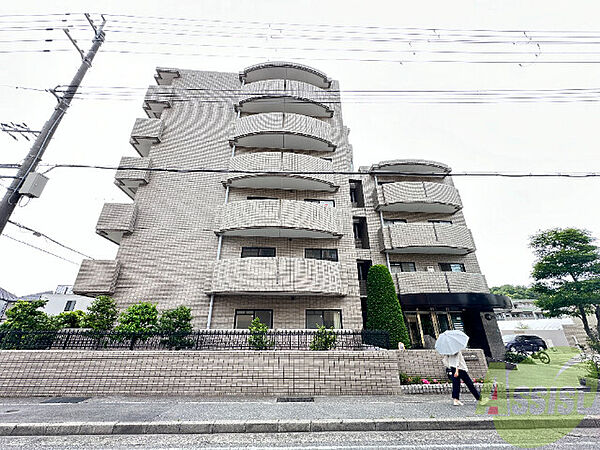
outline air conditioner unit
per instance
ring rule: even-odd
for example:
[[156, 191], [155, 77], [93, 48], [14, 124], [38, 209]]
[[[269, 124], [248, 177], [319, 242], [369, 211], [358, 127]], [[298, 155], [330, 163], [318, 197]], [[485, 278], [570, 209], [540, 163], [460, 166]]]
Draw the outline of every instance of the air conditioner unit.
[[48, 180], [48, 178], [41, 174], [34, 172], [30, 172], [26, 177], [23, 183], [18, 192], [20, 194], [25, 196], [39, 198]]

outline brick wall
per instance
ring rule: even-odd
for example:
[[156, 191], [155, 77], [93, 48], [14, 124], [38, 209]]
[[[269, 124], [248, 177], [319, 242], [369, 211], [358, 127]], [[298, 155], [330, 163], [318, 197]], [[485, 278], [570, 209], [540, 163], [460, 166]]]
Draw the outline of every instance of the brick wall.
[[322, 352], [300, 351], [177, 351], [42, 351], [0, 351], [0, 396], [133, 395], [198, 395], [209, 396], [232, 395], [284, 396], [345, 395], [390, 395], [399, 393], [398, 364], [394, 352], [382, 351], [355, 352], [349, 351]]
[[[399, 372], [412, 376], [419, 376], [432, 377], [446, 379], [445, 367], [442, 361], [442, 357], [434, 350], [425, 349], [426, 350], [400, 350], [394, 352], [397, 356]], [[479, 349], [469, 349], [462, 352], [466, 362], [471, 378], [475, 378], [484, 377], [487, 372], [487, 364], [483, 350]]]

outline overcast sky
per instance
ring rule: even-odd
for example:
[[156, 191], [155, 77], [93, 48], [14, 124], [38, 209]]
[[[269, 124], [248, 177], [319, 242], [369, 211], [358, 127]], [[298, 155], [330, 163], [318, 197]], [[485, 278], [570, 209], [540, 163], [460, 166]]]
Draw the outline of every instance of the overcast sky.
[[[106, 41], [82, 85], [88, 87], [126, 86], [137, 89], [131, 99], [90, 99], [74, 101], [44, 156], [44, 163], [117, 164], [122, 156], [138, 156], [128, 142], [134, 118], [146, 116], [141, 109], [144, 89], [153, 82], [155, 66], [233, 72], [263, 60], [295, 60], [319, 68], [340, 82], [342, 90], [447, 90], [599, 88], [600, 64], [484, 64], [424, 62], [440, 56], [417, 56], [409, 63], [411, 45], [434, 50], [436, 43], [392, 44], [370, 38], [385, 34], [384, 27], [435, 29], [440, 39], [452, 36], [448, 30], [567, 30], [600, 32], [600, 6], [597, 1], [355, 1], [105, 1], [25, 1], [0, 3], [0, 30], [10, 26], [28, 26], [27, 22], [9, 23], [19, 18], [4, 15], [82, 12], [133, 15], [138, 18], [108, 17]], [[356, 167], [390, 159], [417, 158], [436, 160], [449, 164], [455, 171], [600, 172], [598, 150], [599, 102], [458, 104], [416, 103], [397, 98], [360, 97], [344, 92], [343, 119], [350, 129]], [[462, 178], [454, 180], [463, 198], [465, 218], [474, 235], [481, 267], [491, 286], [507, 283], [528, 284], [533, 260], [527, 238], [540, 229], [571, 226], [585, 228], [600, 236], [600, 179], [554, 179]], [[113, 183], [113, 171], [54, 169], [42, 197], [16, 209], [12, 219], [98, 259], [114, 259], [118, 247], [94, 233], [102, 203], [130, 201]], [[70, 49], [63, 31], [0, 31], [0, 122], [23, 122], [39, 130], [56, 103], [49, 93], [19, 90], [5, 86], [48, 88], [69, 83], [80, 62], [76, 51], [41, 53], [5, 53], [19, 49]], [[8, 224], [4, 234], [53, 252], [76, 263], [68, 262], [0, 236], [0, 286], [18, 295], [53, 289], [58, 284], [73, 284], [82, 257]], [[28, 151], [28, 142], [0, 134], [0, 163], [19, 162]], [[556, 58], [550, 46], [509, 44], [503, 49], [522, 48], [532, 60]], [[90, 46], [91, 31], [78, 26], [72, 33], [85, 50]], [[50, 43], [16, 43], [12, 41], [39, 37], [62, 40]], [[196, 19], [213, 22], [191, 22], [145, 19], [138, 16]], [[313, 39], [324, 31], [345, 36], [343, 40]], [[300, 26], [281, 24], [302, 24], [304, 39], [285, 37]], [[570, 50], [600, 51], [600, 46], [568, 46]], [[143, 27], [147, 34], [126, 34], [127, 26]], [[270, 30], [266, 37], [245, 37], [243, 33], [258, 34], [256, 30]], [[600, 61], [600, 53], [581, 56], [588, 61]], [[330, 25], [350, 25], [362, 28], [334, 28]], [[465, 49], [452, 43], [446, 49]], [[82, 15], [69, 19], [81, 24]]]

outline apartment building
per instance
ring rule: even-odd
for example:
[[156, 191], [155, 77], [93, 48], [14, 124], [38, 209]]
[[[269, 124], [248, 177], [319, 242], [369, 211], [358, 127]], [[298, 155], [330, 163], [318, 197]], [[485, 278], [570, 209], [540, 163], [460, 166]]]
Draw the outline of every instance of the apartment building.
[[[387, 161], [353, 171], [353, 156], [342, 114], [338, 82], [317, 69], [294, 63], [266, 62], [232, 73], [158, 68], [155, 77], [158, 85], [149, 87], [142, 106], [148, 117], [135, 120], [130, 142], [140, 157], [123, 156], [114, 182], [133, 201], [104, 205], [95, 232], [120, 246], [115, 260], [83, 260], [73, 292], [90, 296], [109, 294], [124, 308], [143, 299], [158, 303], [159, 309], [186, 305], [192, 308], [197, 328], [246, 328], [255, 316], [272, 328], [294, 329], [313, 328], [320, 324], [337, 328], [362, 329], [366, 312], [366, 274], [371, 264], [387, 264], [393, 275], [415, 347], [426, 346], [444, 329], [461, 328], [471, 335], [471, 344], [497, 356], [502, 344], [493, 309], [505, 307], [505, 298], [491, 295], [474, 253], [475, 245], [463, 217], [460, 197], [452, 182], [449, 167], [439, 163], [410, 159]], [[155, 171], [151, 168], [174, 168], [178, 171]]]

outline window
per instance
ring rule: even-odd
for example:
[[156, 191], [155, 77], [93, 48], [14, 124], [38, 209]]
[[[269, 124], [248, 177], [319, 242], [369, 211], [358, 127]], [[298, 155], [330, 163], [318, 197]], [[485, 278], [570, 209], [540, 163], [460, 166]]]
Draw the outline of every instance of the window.
[[236, 310], [235, 313], [235, 325], [234, 325], [236, 329], [248, 329], [252, 321], [256, 318], [260, 319], [261, 323], [265, 324], [268, 328], [272, 328], [273, 324], [273, 310]]
[[362, 183], [360, 180], [349, 180], [350, 188], [350, 196], [351, 202], [353, 207], [364, 207], [364, 197]]
[[248, 195], [247, 200], [277, 200], [279, 199], [271, 197], [253, 196], [249, 196]]
[[370, 248], [369, 243], [367, 228], [366, 217], [353, 217], [353, 229], [355, 241], [355, 248], [361, 248], [366, 249]]
[[316, 329], [320, 326], [324, 326], [327, 328], [342, 329], [341, 310], [306, 310], [306, 329]]
[[337, 249], [314, 249], [306, 248], [305, 251], [305, 258], [310, 259], [315, 259], [333, 261], [338, 261], [338, 253]]
[[407, 272], [416, 272], [416, 267], [414, 262], [391, 262], [390, 265], [391, 271], [392, 273]]
[[73, 311], [75, 307], [76, 303], [76, 301], [72, 300], [68, 301], [67, 301], [65, 305], [64, 311]]
[[440, 263], [439, 266], [440, 266], [440, 270], [444, 272], [466, 272], [464, 264], [460, 263]]
[[276, 249], [269, 247], [242, 247], [242, 251], [241, 256], [242, 258], [251, 257], [276, 257]]
[[335, 207], [335, 201], [326, 199], [325, 200], [319, 199], [304, 199], [305, 202], [309, 202], [316, 203], [327, 206]]
[[386, 219], [384, 218], [383, 220], [384, 226], [388, 226], [400, 223], [407, 223], [407, 220], [405, 219]]
[[427, 222], [431, 223], [436, 224], [452, 224], [452, 221], [448, 220], [430, 220]]

